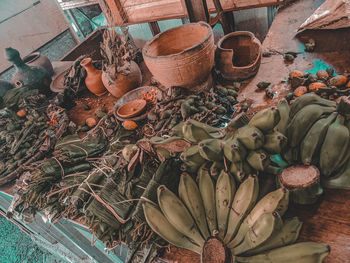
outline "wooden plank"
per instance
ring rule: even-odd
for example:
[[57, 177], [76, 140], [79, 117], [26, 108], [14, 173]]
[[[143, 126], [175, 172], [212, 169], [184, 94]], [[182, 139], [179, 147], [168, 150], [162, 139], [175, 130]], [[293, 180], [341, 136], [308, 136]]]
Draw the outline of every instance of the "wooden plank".
[[[108, 13], [107, 18], [110, 25], [119, 26], [123, 24], [133, 24], [171, 19], [187, 17], [187, 11], [183, 0], [133, 0], [135, 1], [121, 0], [117, 2], [120, 4], [126, 17], [124, 19], [120, 19], [121, 15], [118, 11], [115, 1], [118, 0], [99, 0], [103, 11]], [[260, 7], [282, 4], [283, 0], [220, 0], [224, 12]], [[209, 13], [217, 13], [213, 1], [214, 0], [208, 0], [207, 2]]]
[[[38, 1], [39, 3], [33, 6], [33, 0], [14, 0], [10, 1], [0, 1], [0, 17], [4, 18], [12, 17], [0, 24], [0, 47], [1, 53], [7, 47], [11, 46], [12, 47], [18, 49], [22, 56], [26, 56], [69, 28], [69, 25], [56, 1], [57, 0], [44, 0]], [[1, 54], [0, 59], [0, 73], [12, 65]], [[32, 7], [22, 12], [21, 11], [29, 7], [30, 5]], [[11, 16], [19, 12], [21, 13], [15, 16]]]

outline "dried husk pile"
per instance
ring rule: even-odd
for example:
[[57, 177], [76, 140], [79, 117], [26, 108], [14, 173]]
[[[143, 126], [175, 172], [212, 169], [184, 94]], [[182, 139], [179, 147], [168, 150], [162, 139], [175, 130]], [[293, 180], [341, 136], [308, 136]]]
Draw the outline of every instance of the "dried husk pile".
[[[33, 162], [40, 160], [53, 149], [55, 143], [66, 131], [69, 121], [67, 114], [65, 110], [53, 104], [50, 104], [45, 96], [36, 92], [34, 89], [32, 95], [22, 98], [12, 109], [6, 108], [0, 111], [0, 140], [1, 144], [0, 155], [0, 185], [8, 183], [19, 177], [24, 170], [24, 167], [29, 165]], [[24, 113], [21, 117], [17, 116], [16, 111]]]

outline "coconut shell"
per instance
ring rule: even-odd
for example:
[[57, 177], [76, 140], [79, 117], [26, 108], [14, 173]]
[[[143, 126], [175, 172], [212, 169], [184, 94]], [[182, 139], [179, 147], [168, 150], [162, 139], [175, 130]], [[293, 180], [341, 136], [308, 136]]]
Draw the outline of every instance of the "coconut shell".
[[201, 258], [201, 263], [231, 263], [231, 260], [232, 256], [230, 250], [226, 248], [222, 241], [219, 239], [215, 237], [210, 237], [205, 243], [202, 251]]

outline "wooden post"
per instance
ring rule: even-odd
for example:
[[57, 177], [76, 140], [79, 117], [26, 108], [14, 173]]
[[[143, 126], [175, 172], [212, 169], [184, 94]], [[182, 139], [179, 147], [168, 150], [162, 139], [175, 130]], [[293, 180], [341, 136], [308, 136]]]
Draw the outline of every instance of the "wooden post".
[[206, 2], [206, 0], [184, 0], [186, 7], [188, 15], [190, 22], [198, 22], [200, 21], [209, 22], [209, 14]]
[[150, 22], [148, 23], [153, 36], [154, 36], [160, 33], [160, 29], [157, 21], [153, 22]]
[[233, 12], [229, 12], [225, 13], [221, 5], [220, 0], [213, 0], [213, 2], [217, 12], [217, 16], [223, 28], [224, 33], [225, 35], [234, 31], [234, 21]]

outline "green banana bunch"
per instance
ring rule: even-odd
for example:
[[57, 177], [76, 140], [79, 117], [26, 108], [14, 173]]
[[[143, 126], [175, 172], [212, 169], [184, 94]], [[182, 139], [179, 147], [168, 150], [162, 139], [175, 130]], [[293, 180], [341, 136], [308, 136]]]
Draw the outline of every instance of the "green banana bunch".
[[217, 139], [205, 139], [207, 140], [203, 140], [198, 144], [199, 148], [199, 152], [202, 157], [207, 160], [217, 162], [222, 162], [223, 158], [223, 147], [224, 141]]
[[253, 173], [253, 168], [245, 161], [239, 161], [231, 163], [230, 168], [229, 170], [231, 175], [234, 177], [237, 182], [242, 182], [246, 176]]
[[205, 241], [201, 235], [190, 213], [186, 207], [180, 199], [173, 193], [168, 189], [162, 185], [157, 188], [158, 201], [160, 208], [164, 215], [170, 223], [174, 226], [176, 230], [190, 238], [196, 244], [202, 247]]
[[212, 233], [218, 229], [217, 226], [216, 204], [215, 197], [215, 187], [208, 170], [205, 166], [205, 164], [199, 169], [197, 177], [199, 188], [200, 193], [203, 201], [203, 204], [205, 212], [205, 216], [210, 232], [211, 233]]
[[251, 249], [253, 249], [264, 243], [266, 241], [274, 234], [278, 232], [282, 227], [283, 223], [280, 215], [276, 212], [262, 214], [248, 231], [245, 236], [243, 241], [236, 247], [231, 250], [234, 255], [239, 255]]
[[189, 147], [180, 155], [180, 159], [185, 163], [189, 170], [190, 171], [196, 172], [202, 164], [206, 162], [206, 161], [200, 154], [198, 145], [194, 145]]
[[290, 147], [297, 147], [305, 136], [308, 131], [315, 122], [323, 115], [327, 115], [335, 111], [333, 107], [329, 107], [312, 104], [306, 106], [300, 110], [298, 112], [290, 122], [287, 128], [287, 135]]
[[248, 125], [253, 126], [264, 132], [267, 132], [272, 130], [280, 121], [280, 115], [279, 110], [275, 107], [269, 107], [271, 108], [264, 109], [255, 114], [251, 120], [250, 121]]
[[307, 133], [301, 144], [300, 148], [301, 160], [303, 164], [311, 164], [311, 163], [315, 157], [317, 150], [321, 148], [321, 146], [324, 141], [327, 131], [329, 127], [334, 121], [337, 117], [338, 113], [335, 112], [331, 114], [326, 118], [322, 118], [318, 120], [315, 122]]
[[338, 169], [340, 164], [347, 152], [349, 141], [349, 132], [348, 128], [344, 125], [345, 119], [342, 115], [338, 114], [336, 121], [330, 125], [327, 131], [320, 153], [320, 166], [321, 174], [329, 177], [332, 173]]
[[233, 239], [228, 245], [229, 248], [233, 248], [240, 244], [243, 240], [245, 235], [248, 231], [253, 225], [256, 221], [263, 213], [272, 212], [278, 212], [280, 216], [283, 216], [288, 207], [289, 199], [289, 193], [287, 189], [283, 188], [279, 188], [263, 197], [255, 206], [241, 224], [237, 234]]
[[215, 128], [205, 124], [192, 120], [187, 120], [182, 127], [182, 132], [185, 139], [193, 143], [197, 143], [203, 140], [209, 139], [218, 138], [222, 137], [222, 135], [219, 131], [219, 130]]
[[227, 226], [228, 215], [233, 199], [236, 189], [235, 181], [231, 175], [222, 170], [218, 178], [216, 185], [216, 206], [217, 220], [219, 235], [221, 239], [224, 237]]
[[258, 177], [254, 175], [250, 175], [243, 183], [242, 182], [238, 188], [231, 206], [228, 218], [228, 225], [226, 234], [224, 239], [224, 243], [229, 243], [236, 233], [242, 221], [250, 211], [255, 204], [259, 193], [259, 188]]
[[289, 105], [286, 99], [283, 98], [283, 99], [279, 101], [279, 103], [277, 107], [279, 111], [280, 115], [280, 120], [276, 127], [275, 126], [275, 130], [285, 135], [286, 135], [286, 131], [289, 119], [290, 109]]
[[247, 161], [250, 166], [254, 169], [258, 171], [264, 171], [266, 167], [270, 164], [270, 160], [269, 156], [264, 150], [260, 149], [259, 150], [253, 151], [250, 152], [247, 157]]
[[271, 237], [260, 245], [253, 249], [249, 250], [243, 254], [246, 255], [250, 256], [252, 255], [261, 253], [261, 252], [284, 246], [289, 245], [295, 242], [297, 239], [299, 235], [302, 226], [302, 222], [296, 217], [294, 217], [290, 219], [286, 219], [286, 220], [283, 224], [282, 228], [271, 236]]
[[281, 133], [277, 131], [275, 131], [271, 133], [265, 135], [265, 143], [263, 147], [263, 149], [267, 151], [270, 154], [280, 154], [287, 144], [287, 137], [286, 137]]
[[262, 147], [264, 143], [264, 136], [262, 132], [257, 128], [253, 126], [248, 125], [243, 127], [238, 130], [237, 138], [246, 148], [250, 150], [254, 150], [258, 149]]
[[328, 100], [324, 99], [313, 93], [307, 93], [297, 98], [291, 106], [290, 109], [290, 116], [289, 114], [290, 119], [294, 118], [294, 117], [300, 110], [309, 105], [316, 105], [329, 107], [336, 108], [336, 103], [333, 101]]
[[223, 149], [225, 157], [231, 162], [235, 162], [244, 160], [244, 159], [247, 155], [247, 151], [243, 145], [237, 138], [232, 138], [234, 139], [227, 140], [224, 145]]
[[178, 247], [190, 250], [194, 252], [199, 254], [201, 251], [201, 247], [193, 243], [183, 234], [176, 230], [173, 226], [166, 218], [163, 214], [157, 207], [150, 203], [146, 202], [147, 203], [143, 203], [143, 209], [146, 220], [148, 224], [151, 228], [155, 232], [161, 237], [168, 242]]
[[248, 257], [235, 257], [237, 263], [282, 263], [319, 263], [323, 262], [324, 258], [328, 255], [330, 251], [330, 247], [324, 243], [306, 242], [303, 242], [271, 250], [259, 255]]
[[189, 174], [183, 173], [180, 178], [180, 181], [178, 190], [179, 196], [186, 206], [194, 219], [196, 224], [205, 240], [207, 240], [210, 235], [208, 229], [203, 203], [200, 192], [196, 183]]

